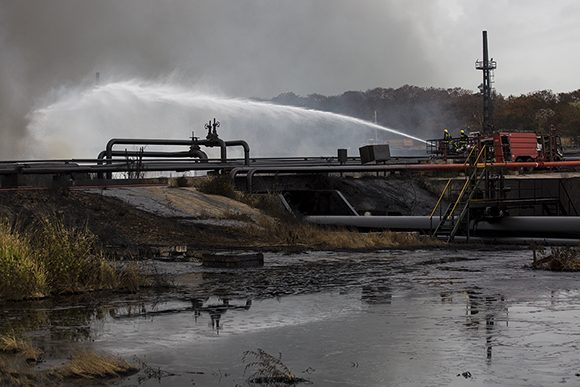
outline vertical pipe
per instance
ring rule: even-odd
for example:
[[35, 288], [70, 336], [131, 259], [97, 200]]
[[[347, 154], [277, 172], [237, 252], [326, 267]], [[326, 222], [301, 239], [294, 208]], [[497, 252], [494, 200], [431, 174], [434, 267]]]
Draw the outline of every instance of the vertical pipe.
[[492, 116], [491, 89], [491, 80], [490, 74], [491, 68], [489, 60], [488, 49], [487, 31], [483, 31], [482, 35], [483, 41], [483, 88], [482, 92], [483, 96], [483, 134], [490, 134], [492, 131], [491, 114]]

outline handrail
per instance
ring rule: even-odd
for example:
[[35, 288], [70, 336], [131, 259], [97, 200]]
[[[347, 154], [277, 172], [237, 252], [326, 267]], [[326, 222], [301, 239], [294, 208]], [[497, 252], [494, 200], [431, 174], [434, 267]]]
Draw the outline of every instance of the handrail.
[[[439, 198], [430, 215], [430, 218], [432, 218], [442, 202], [443, 199], [453, 179], [454, 178], [450, 178], [447, 183], [442, 192]], [[470, 151], [463, 164], [465, 166], [466, 166], [473, 153], [476, 148], [477, 147], [472, 147]], [[476, 165], [479, 158], [479, 155], [477, 160], [476, 161]], [[485, 149], [483, 146], [481, 150]]]
[[443, 190], [437, 202], [430, 215], [430, 218], [432, 218], [442, 201], [449, 186], [453, 179], [454, 178], [449, 178], [446, 185]]
[[[466, 179], [462, 189], [452, 209], [447, 216], [447, 220], [448, 219], [453, 216], [453, 215], [463, 196], [469, 184], [473, 178], [476, 174], [477, 169], [475, 169], [475, 171]], [[473, 165], [477, 166], [479, 164], [479, 160], [486, 148], [482, 147]]]
[[[474, 169], [467, 175], [461, 190], [453, 204], [448, 206], [433, 234], [433, 237], [437, 235], [439, 231], [447, 221], [454, 222], [455, 219], [454, 214], [472, 182], [475, 178], [475, 183], [472, 188], [468, 198], [457, 220], [453, 226], [450, 234], [448, 240], [451, 240], [459, 228], [461, 222], [467, 210], [470, 201], [481, 179], [484, 175], [487, 164], [486, 162], [483, 163], [482, 172], [478, 174], [479, 163], [481, 158], [485, 155], [486, 147], [482, 147], [473, 163], [469, 162], [470, 159], [473, 154], [475, 147], [472, 148], [463, 165], [464, 167], [468, 165]], [[450, 179], [434, 209], [430, 218], [431, 226], [433, 215], [440, 204], [441, 200], [449, 188], [450, 183], [452, 179]]]

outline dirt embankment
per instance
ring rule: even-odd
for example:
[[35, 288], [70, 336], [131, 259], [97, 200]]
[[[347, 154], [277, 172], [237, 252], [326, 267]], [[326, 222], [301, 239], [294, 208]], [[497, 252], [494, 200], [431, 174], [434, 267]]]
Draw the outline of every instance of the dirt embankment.
[[[57, 219], [67, 226], [86, 227], [97, 236], [101, 244], [109, 252], [119, 256], [152, 257], [171, 253], [173, 249], [183, 251], [182, 246], [187, 246], [187, 252], [224, 249], [331, 249], [371, 249], [397, 247], [425, 246], [434, 243], [411, 233], [370, 233], [360, 234], [355, 231], [336, 229], [325, 229], [294, 220], [274, 218], [243, 202], [266, 208], [268, 213], [283, 217], [280, 209], [273, 211], [274, 204], [267, 200], [257, 200], [244, 194], [233, 195], [240, 200], [218, 195], [205, 194], [192, 187], [118, 187], [63, 190], [38, 190], [0, 191], [0, 217], [16, 221], [20, 227], [26, 227], [41, 219]], [[380, 189], [376, 188], [370, 198], [380, 200]], [[404, 202], [410, 198], [403, 197], [400, 202]]]
[[[241, 222], [237, 225], [255, 222], [251, 215], [258, 217], [258, 212], [241, 203], [225, 198], [193, 193], [191, 189], [183, 188], [151, 187], [134, 189], [113, 188], [102, 190], [50, 190], [6, 191], [0, 192], [0, 216], [7, 217], [25, 227], [41, 217], [55, 215], [71, 226], [86, 226], [97, 236], [104, 246], [118, 250], [126, 249], [138, 253], [145, 253], [148, 249], [184, 245], [197, 248], [222, 248], [239, 247], [243, 242], [243, 234], [238, 227], [234, 227], [230, 224], [220, 224], [219, 220]], [[183, 197], [191, 192], [191, 201]], [[205, 204], [200, 202], [205, 198]]]

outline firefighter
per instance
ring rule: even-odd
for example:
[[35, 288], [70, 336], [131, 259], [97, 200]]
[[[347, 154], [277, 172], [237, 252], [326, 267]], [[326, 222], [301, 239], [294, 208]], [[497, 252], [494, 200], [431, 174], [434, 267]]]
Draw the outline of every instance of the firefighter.
[[443, 141], [442, 141], [444, 152], [447, 153], [450, 151], [453, 144], [452, 143], [452, 137], [447, 128], [446, 127], [443, 131]]
[[460, 152], [464, 152], [467, 150], [468, 146], [468, 135], [466, 134], [464, 129], [461, 129], [460, 132], [459, 138], [457, 141], [457, 151]]
[[448, 143], [449, 142], [452, 140], [452, 137], [447, 128], [446, 128], [442, 131], [444, 132], [443, 137], [444, 141]]

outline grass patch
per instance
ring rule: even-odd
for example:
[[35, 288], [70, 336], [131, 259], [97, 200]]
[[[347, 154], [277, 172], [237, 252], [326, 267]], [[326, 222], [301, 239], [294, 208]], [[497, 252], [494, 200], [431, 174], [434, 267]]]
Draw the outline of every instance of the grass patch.
[[140, 273], [137, 265], [129, 263], [117, 270], [107, 260], [102, 250], [98, 245], [96, 236], [85, 227], [77, 228], [65, 226], [61, 219], [44, 217], [24, 232], [6, 221], [0, 221], [0, 299], [14, 300], [45, 297], [51, 295], [81, 293], [90, 291], [112, 289], [125, 289], [132, 292], [150, 284]]
[[93, 352], [82, 352], [77, 354], [66, 364], [51, 372], [56, 376], [66, 379], [92, 379], [115, 378], [130, 375], [137, 372], [138, 368], [130, 364], [123, 359], [114, 356], [98, 354]]
[[25, 340], [19, 338], [14, 335], [0, 335], [0, 352], [8, 354], [19, 354], [23, 356], [26, 361], [33, 362], [37, 362], [40, 358], [42, 351], [35, 347], [29, 342]]
[[168, 184], [170, 188], [185, 187], [192, 187], [193, 185], [193, 179], [190, 177], [185, 176], [182, 176], [174, 178], [169, 179], [169, 180]]
[[38, 257], [34, 250], [29, 236], [19, 232], [6, 221], [0, 221], [0, 298], [5, 298], [16, 299], [28, 297], [40, 297], [45, 295], [47, 290], [47, 279], [48, 275], [45, 266], [38, 259]]
[[277, 221], [267, 221], [259, 227], [251, 228], [246, 230], [250, 237], [275, 245], [328, 249], [369, 249], [414, 246], [433, 246], [442, 243], [432, 239], [422, 238], [416, 233], [396, 232], [373, 232], [363, 233], [342, 228], [328, 228], [296, 221], [291, 222]]
[[40, 380], [41, 378], [31, 372], [26, 364], [16, 366], [8, 359], [0, 357], [0, 385], [3, 386], [36, 387], [56, 386], [53, 382], [46, 380]]
[[127, 290], [128, 292], [135, 293], [140, 289], [144, 287], [149, 287], [153, 286], [153, 281], [146, 277], [142, 275], [139, 266], [137, 262], [133, 261], [129, 261], [122, 266], [118, 271], [118, 287]]
[[92, 290], [111, 289], [117, 287], [117, 274], [110, 264], [106, 260], [102, 252], [97, 246], [97, 238], [86, 227], [80, 228], [70, 228], [65, 226], [63, 222], [57, 219], [43, 218], [33, 244], [37, 253], [38, 261], [46, 268], [48, 286], [52, 294], [72, 293]]
[[266, 385], [277, 385], [282, 384], [291, 385], [303, 382], [307, 382], [307, 380], [296, 376], [281, 360], [281, 354], [277, 357], [274, 356], [259, 348], [255, 351], [245, 351], [241, 360], [246, 364], [244, 373], [250, 368], [254, 370], [248, 380], [251, 383]]
[[253, 194], [241, 192], [236, 190], [229, 176], [221, 175], [223, 176], [209, 176], [199, 180], [196, 185], [197, 190], [203, 193], [207, 194], [223, 196], [243, 203], [249, 206], [260, 210], [267, 215], [277, 218], [286, 219], [291, 216], [282, 204], [277, 195], [272, 193], [260, 194]]
[[240, 199], [242, 195], [239, 191], [236, 191], [229, 177], [224, 175], [219, 176], [208, 176], [204, 179], [200, 179], [196, 186], [199, 191], [206, 194], [224, 196], [236, 200], [241, 201]]
[[532, 269], [542, 270], [572, 272], [580, 271], [580, 249], [571, 247], [569, 248], [564, 247], [560, 248], [553, 248], [548, 252], [540, 250], [539, 253], [540, 257], [532, 262]]

